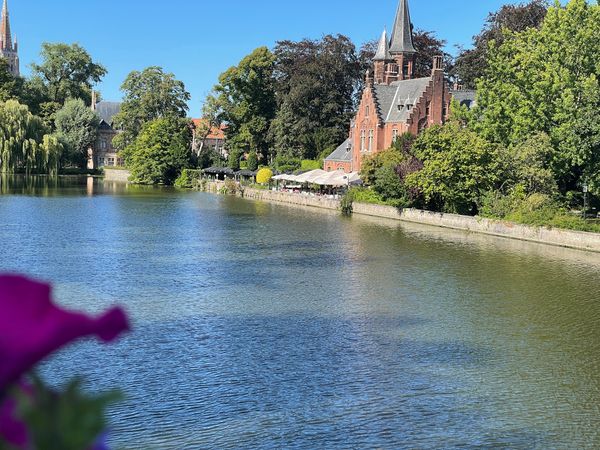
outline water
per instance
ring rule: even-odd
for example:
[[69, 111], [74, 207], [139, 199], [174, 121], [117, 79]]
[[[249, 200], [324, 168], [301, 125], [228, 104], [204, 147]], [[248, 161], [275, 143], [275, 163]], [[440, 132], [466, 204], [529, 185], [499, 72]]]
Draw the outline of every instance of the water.
[[427, 227], [366, 218], [342, 219], [338, 214], [162, 188], [143, 188], [92, 180], [63, 179], [59, 181], [0, 181], [0, 270], [19, 271], [55, 282], [57, 299], [66, 306], [96, 313], [115, 303], [126, 305], [136, 330], [113, 347], [85, 341], [49, 360], [42, 373], [58, 384], [68, 375], [83, 373], [92, 391], [122, 387], [128, 399], [110, 410], [113, 446], [124, 449], [343, 448], [421, 449], [438, 448], [599, 448], [600, 412], [600, 255]]

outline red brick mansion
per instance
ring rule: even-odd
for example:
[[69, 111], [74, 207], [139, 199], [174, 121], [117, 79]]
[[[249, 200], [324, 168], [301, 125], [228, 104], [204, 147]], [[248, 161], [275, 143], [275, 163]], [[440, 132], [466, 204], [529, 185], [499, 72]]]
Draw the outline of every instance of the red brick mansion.
[[[448, 116], [450, 103], [453, 94], [445, 78], [442, 56], [434, 58], [431, 76], [423, 78], [414, 78], [415, 57], [417, 52], [414, 46], [409, 9], [407, 0], [400, 0], [390, 40], [385, 30], [382, 35], [373, 62], [373, 70], [367, 72], [365, 86], [358, 111], [352, 122], [348, 139], [329, 156], [325, 160], [324, 169], [328, 171], [343, 170], [348, 173], [360, 171], [363, 158], [391, 147], [396, 137], [406, 132], [416, 134], [431, 125], [444, 123]], [[469, 104], [474, 101], [474, 92], [459, 91], [454, 94], [459, 97], [459, 101]]]

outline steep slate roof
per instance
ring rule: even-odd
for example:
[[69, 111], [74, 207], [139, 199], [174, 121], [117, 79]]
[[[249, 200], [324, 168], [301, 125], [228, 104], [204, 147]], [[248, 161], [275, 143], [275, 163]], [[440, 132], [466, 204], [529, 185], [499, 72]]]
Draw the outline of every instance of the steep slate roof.
[[386, 30], [384, 30], [380, 39], [378, 46], [377, 51], [373, 59], [375, 61], [387, 61], [392, 59], [389, 48], [389, 44]]
[[8, 9], [7, 0], [4, 0], [3, 5], [0, 22], [0, 41], [2, 50], [12, 50], [13, 49], [11, 32], [9, 18], [9, 14]]
[[391, 37], [390, 50], [391, 54], [398, 53], [416, 53], [416, 50], [414, 46], [412, 34], [412, 28], [409, 9], [407, 0], [400, 0]]
[[457, 100], [461, 105], [466, 104], [470, 109], [476, 105], [476, 91], [472, 90], [451, 90], [450, 92], [453, 98]]
[[337, 161], [348, 162], [352, 161], [351, 139], [349, 138], [341, 145], [331, 154], [324, 160], [326, 161]]
[[117, 102], [107, 102], [103, 101], [96, 104], [96, 112], [100, 119], [104, 121], [108, 124], [112, 126], [114, 116], [120, 112], [121, 107], [121, 103]]
[[[377, 84], [373, 85], [373, 91], [378, 107], [378, 112], [382, 121], [386, 123], [393, 123], [404, 122], [410, 117], [410, 110], [404, 106], [408, 103], [414, 106], [430, 84], [431, 78], [428, 77], [394, 82], [389, 85]], [[403, 108], [399, 108], [398, 105], [403, 105]]]

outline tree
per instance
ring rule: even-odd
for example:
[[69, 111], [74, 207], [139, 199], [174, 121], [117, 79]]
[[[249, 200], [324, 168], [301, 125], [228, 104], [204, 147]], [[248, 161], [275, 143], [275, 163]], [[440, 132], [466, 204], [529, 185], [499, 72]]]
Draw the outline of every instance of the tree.
[[31, 114], [27, 107], [14, 100], [10, 100], [4, 103], [0, 103], [0, 167], [2, 173], [13, 173], [22, 168], [29, 174], [35, 170], [46, 171], [46, 167], [42, 163], [47, 159], [41, 154], [40, 145], [47, 130], [40, 118]]
[[508, 32], [502, 45], [491, 45], [488, 54], [488, 69], [485, 77], [478, 82], [478, 105], [473, 126], [485, 138], [508, 148], [515, 146], [537, 133], [544, 133], [550, 136], [553, 151], [550, 160], [550, 166], [561, 193], [577, 189], [582, 179], [588, 179], [596, 185], [600, 183], [600, 119], [597, 113], [600, 109], [600, 86], [598, 78], [598, 57], [600, 50], [600, 6], [588, 4], [585, 0], [571, 0], [565, 7], [557, 6], [550, 8], [540, 29], [530, 28], [520, 33]]
[[374, 190], [380, 195], [382, 199], [387, 201], [392, 200], [405, 200], [407, 197], [406, 187], [398, 175], [395, 167], [387, 165], [388, 166], [383, 166], [376, 171], [375, 177]]
[[135, 70], [129, 74], [120, 89], [124, 92], [124, 100], [119, 113], [114, 117], [115, 125], [123, 131], [112, 141], [118, 149], [123, 149], [133, 143], [146, 123], [165, 118], [184, 118], [188, 110], [187, 103], [190, 99], [190, 94], [186, 91], [184, 83], [175, 79], [174, 74], [166, 73], [159, 67], [149, 67], [140, 72]]
[[473, 48], [468, 50], [462, 49], [456, 59], [452, 74], [458, 78], [467, 88], [475, 88], [476, 80], [484, 76], [488, 68], [488, 54], [491, 41], [500, 46], [507, 38], [506, 31], [521, 32], [531, 28], [539, 28], [545, 18], [548, 7], [548, 0], [531, 0], [527, 3], [515, 5], [508, 4], [503, 6], [496, 13], [490, 13], [482, 31], [473, 38]]
[[229, 69], [219, 77], [219, 83], [215, 86], [212, 100], [218, 105], [220, 118], [227, 126], [226, 133], [228, 144], [231, 148], [238, 148], [247, 151], [255, 151], [265, 159], [269, 153], [267, 134], [272, 121], [275, 116], [276, 106], [273, 83], [274, 56], [268, 48], [262, 47], [255, 50], [243, 59], [238, 65]]
[[247, 169], [252, 171], [256, 171], [258, 168], [259, 163], [257, 154], [254, 152], [250, 152], [247, 158]]
[[373, 186], [376, 182], [378, 170], [384, 167], [390, 167], [394, 169], [404, 160], [404, 154], [396, 148], [391, 148], [381, 152], [379, 152], [365, 158], [362, 163], [360, 175], [362, 180], [365, 184]]
[[57, 133], [66, 150], [63, 163], [75, 165], [83, 168], [87, 164], [88, 150], [96, 140], [100, 121], [97, 115], [88, 107], [84, 103], [82, 99], [76, 99], [67, 101], [62, 109], [57, 112], [55, 120]]
[[53, 44], [49, 43], [43, 43], [41, 52], [42, 64], [32, 64], [32, 71], [34, 78], [38, 78], [46, 88], [46, 93], [50, 101], [63, 105], [68, 98], [80, 98], [88, 105], [91, 101], [92, 86], [100, 82], [107, 72], [103, 66], [93, 61], [85, 49], [76, 44], [71, 45], [60, 43]]
[[413, 145], [413, 153], [423, 164], [423, 169], [406, 176], [406, 186], [418, 192], [424, 204], [431, 209], [439, 211], [463, 214], [473, 214], [477, 212], [481, 197], [486, 192], [496, 187], [502, 170], [498, 146], [488, 142], [472, 131], [460, 127], [458, 123], [452, 122], [442, 126], [434, 126], [427, 129], [418, 137]]
[[278, 42], [274, 50], [275, 58], [275, 88], [278, 110], [271, 127], [271, 134], [277, 153], [301, 159], [314, 159], [326, 148], [338, 145], [347, 135], [349, 122], [354, 112], [354, 103], [353, 96], [355, 88], [362, 75], [354, 44], [345, 36], [340, 35], [334, 36], [328, 35], [319, 40], [305, 39], [299, 42], [285, 41]]
[[21, 100], [23, 92], [24, 79], [20, 77], [14, 77], [9, 71], [8, 62], [5, 58], [0, 58], [0, 102], [4, 102], [8, 100]]
[[230, 151], [228, 159], [228, 167], [233, 170], [236, 171], [240, 170], [240, 162], [243, 155], [243, 151], [235, 148]]
[[514, 188], [520, 185], [524, 193], [528, 195], [538, 193], [552, 196], [556, 194], [557, 190], [557, 186], [552, 172], [549, 168], [550, 163], [554, 150], [549, 136], [544, 133], [537, 133], [532, 135], [522, 142], [511, 148], [507, 154], [508, 157], [505, 163], [506, 170], [504, 176], [507, 178], [506, 183], [507, 187]]
[[131, 170], [131, 180], [141, 184], [161, 184], [172, 185], [183, 169], [189, 167], [191, 163], [191, 156], [192, 126], [186, 119], [167, 117], [146, 123], [135, 141], [122, 152], [126, 165]]

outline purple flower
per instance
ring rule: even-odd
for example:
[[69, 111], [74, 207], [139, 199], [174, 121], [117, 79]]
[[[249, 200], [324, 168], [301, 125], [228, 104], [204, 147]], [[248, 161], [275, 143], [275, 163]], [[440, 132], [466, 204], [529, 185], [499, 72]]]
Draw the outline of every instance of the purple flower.
[[6, 275], [0, 277], [0, 394], [19, 379], [39, 362], [60, 348], [77, 339], [94, 335], [106, 342], [112, 341], [123, 332], [129, 329], [128, 320], [122, 309], [114, 308], [98, 318], [92, 318], [83, 314], [66, 311], [54, 305], [51, 299], [51, 289], [49, 285], [34, 281], [20, 276]]

